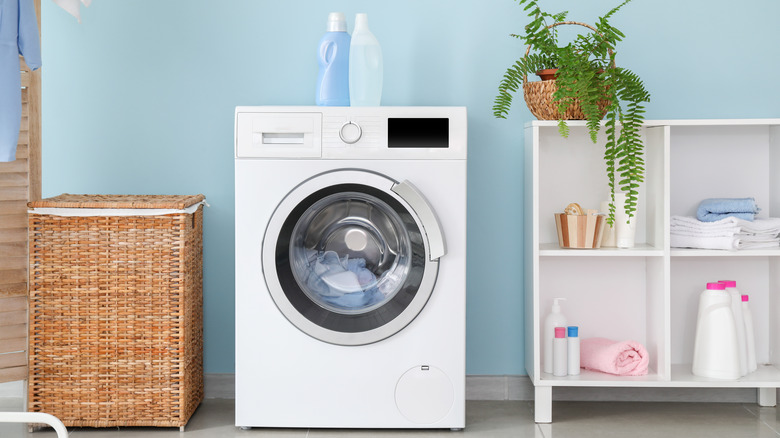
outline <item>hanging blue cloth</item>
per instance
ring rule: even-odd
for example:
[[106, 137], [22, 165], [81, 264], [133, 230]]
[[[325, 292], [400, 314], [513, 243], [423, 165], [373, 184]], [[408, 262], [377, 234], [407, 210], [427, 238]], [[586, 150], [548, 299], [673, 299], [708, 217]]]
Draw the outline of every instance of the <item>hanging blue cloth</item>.
[[0, 0], [0, 162], [14, 161], [21, 121], [21, 87], [19, 55], [23, 56], [28, 67], [36, 71], [41, 65], [41, 53], [37, 19], [33, 0]]

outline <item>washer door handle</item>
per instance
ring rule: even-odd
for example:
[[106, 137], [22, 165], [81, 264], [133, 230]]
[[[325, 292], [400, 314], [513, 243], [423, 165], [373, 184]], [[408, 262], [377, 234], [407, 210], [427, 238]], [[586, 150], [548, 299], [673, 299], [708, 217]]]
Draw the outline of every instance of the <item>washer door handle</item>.
[[392, 190], [394, 192], [407, 202], [412, 209], [417, 215], [421, 222], [428, 241], [429, 255], [429, 259], [432, 261], [436, 260], [445, 255], [447, 251], [445, 239], [438, 220], [433, 209], [417, 188], [407, 180], [393, 185]]

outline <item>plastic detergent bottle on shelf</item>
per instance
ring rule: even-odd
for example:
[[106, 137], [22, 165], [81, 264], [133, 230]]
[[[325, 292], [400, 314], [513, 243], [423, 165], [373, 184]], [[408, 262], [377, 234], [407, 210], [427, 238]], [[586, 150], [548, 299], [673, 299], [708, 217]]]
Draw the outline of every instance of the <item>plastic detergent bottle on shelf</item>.
[[725, 290], [725, 285], [721, 283], [707, 283], [706, 290], [700, 295], [693, 356], [692, 373], [696, 376], [719, 379], [728, 379], [733, 380], [741, 377], [740, 370], [739, 353], [736, 328], [734, 317], [731, 307], [731, 298]]
[[321, 106], [350, 106], [349, 85], [349, 66], [350, 36], [347, 32], [346, 20], [344, 13], [330, 13], [328, 17], [327, 31], [320, 41], [318, 57], [319, 69], [316, 88], [316, 105]]
[[757, 370], [757, 363], [755, 343], [754, 330], [752, 314], [749, 305], [749, 296], [745, 294], [746, 295], [741, 295], [743, 319], [745, 324], [746, 340], [747, 364], [747, 372], [750, 373]]
[[567, 299], [563, 298], [554, 298], [551, 313], [544, 319], [542, 350], [543, 350], [542, 357], [543, 361], [542, 366], [544, 373], [553, 374], [553, 341], [555, 337], [555, 327], [567, 327], [567, 319], [561, 312], [559, 301]]
[[376, 38], [369, 30], [367, 16], [364, 12], [356, 15], [355, 25], [351, 41], [349, 57], [349, 85], [350, 101], [352, 106], [380, 106], [383, 83], [383, 60], [381, 48]]
[[555, 376], [562, 377], [567, 375], [568, 363], [567, 350], [566, 327], [555, 327], [555, 331], [553, 343], [553, 375]]
[[743, 376], [747, 374], [747, 359], [748, 355], [747, 350], [745, 323], [743, 316], [742, 295], [736, 288], [736, 281], [730, 280], [722, 280], [718, 282], [725, 285], [725, 291], [729, 294], [731, 302], [731, 308], [734, 315], [739, 354], [740, 366], [740, 375]]
[[567, 343], [568, 375], [580, 375], [580, 341], [578, 333], [578, 326], [569, 326], [567, 330]]

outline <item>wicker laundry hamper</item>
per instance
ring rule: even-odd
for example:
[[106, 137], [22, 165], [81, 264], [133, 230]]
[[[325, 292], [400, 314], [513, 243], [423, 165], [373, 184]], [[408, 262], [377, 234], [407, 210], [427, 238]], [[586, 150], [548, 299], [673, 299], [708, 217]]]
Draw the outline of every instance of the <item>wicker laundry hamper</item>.
[[63, 195], [29, 203], [29, 253], [30, 265], [28, 410], [56, 415], [67, 426], [107, 427], [128, 426], [184, 427], [203, 398], [202, 319], [202, 195], [191, 196]]

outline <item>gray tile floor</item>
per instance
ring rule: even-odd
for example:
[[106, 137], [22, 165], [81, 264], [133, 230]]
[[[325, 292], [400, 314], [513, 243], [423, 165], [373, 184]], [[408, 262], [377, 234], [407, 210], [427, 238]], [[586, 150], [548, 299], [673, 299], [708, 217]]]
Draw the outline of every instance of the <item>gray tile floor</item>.
[[[282, 437], [286, 438], [337, 437], [345, 436], [350, 438], [412, 436], [420, 438], [433, 437], [488, 437], [581, 438], [596, 437], [600, 438], [691, 437], [780, 437], [780, 420], [778, 408], [761, 408], [754, 404], [720, 403], [584, 402], [555, 402], [553, 406], [554, 423], [538, 425], [533, 422], [533, 403], [526, 401], [467, 401], [467, 428], [462, 432], [417, 430], [409, 431], [383, 430], [260, 429], [242, 430], [233, 427], [234, 401], [226, 399], [207, 399], [198, 409], [182, 434], [177, 429], [133, 428], [94, 429], [86, 428], [69, 428], [71, 438], [138, 438], [142, 437], [221, 438]], [[49, 428], [29, 434], [25, 425], [0, 423], [0, 438], [51, 438], [57, 435]], [[21, 404], [0, 400], [0, 410], [20, 410]]]

